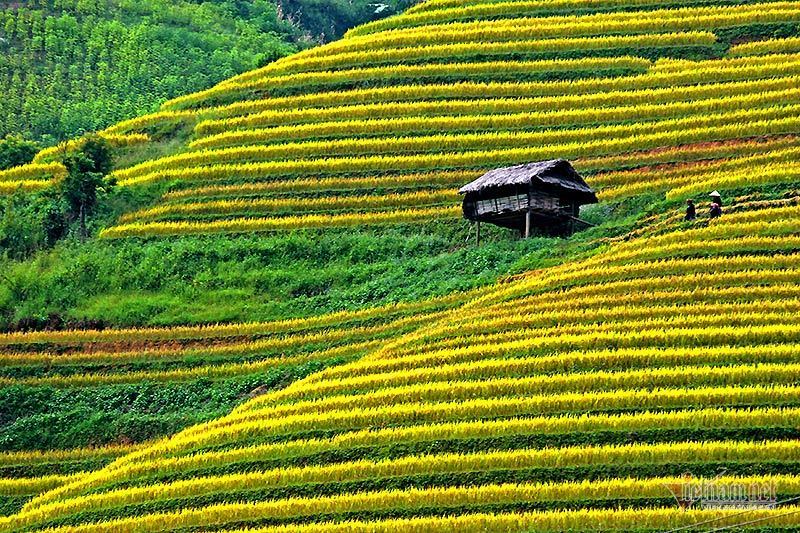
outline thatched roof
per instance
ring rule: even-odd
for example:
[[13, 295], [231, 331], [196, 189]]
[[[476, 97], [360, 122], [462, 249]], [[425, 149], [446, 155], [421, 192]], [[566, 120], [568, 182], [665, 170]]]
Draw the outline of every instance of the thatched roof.
[[493, 170], [461, 188], [459, 192], [463, 194], [487, 192], [491, 189], [523, 185], [539, 185], [546, 189], [553, 190], [573, 196], [583, 203], [596, 203], [597, 199], [594, 192], [572, 166], [569, 162], [563, 159], [557, 159], [512, 166]]

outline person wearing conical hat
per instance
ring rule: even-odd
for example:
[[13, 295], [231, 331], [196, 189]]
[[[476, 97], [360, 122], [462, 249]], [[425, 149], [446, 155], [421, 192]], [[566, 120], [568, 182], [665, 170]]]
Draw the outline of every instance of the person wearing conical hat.
[[721, 196], [719, 192], [715, 190], [709, 195], [711, 198], [711, 204], [709, 214], [711, 219], [720, 217], [722, 214], [722, 203]]

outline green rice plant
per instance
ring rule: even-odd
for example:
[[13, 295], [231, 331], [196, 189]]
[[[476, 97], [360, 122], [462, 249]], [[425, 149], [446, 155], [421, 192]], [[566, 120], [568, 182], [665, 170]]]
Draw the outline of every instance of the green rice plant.
[[101, 231], [100, 238], [113, 238], [150, 236], [227, 233], [262, 231], [279, 231], [306, 228], [317, 228], [391, 224], [402, 224], [418, 222], [426, 222], [432, 219], [448, 218], [452, 219], [461, 216], [461, 206], [448, 206], [416, 209], [402, 209], [375, 212], [289, 216], [265, 218], [233, 218], [204, 222], [134, 222], [110, 227]]
[[[195, 133], [199, 136], [213, 135], [236, 129], [283, 126], [324, 122], [364, 120], [379, 118], [423, 117], [445, 115], [472, 115], [501, 113], [574, 111], [579, 109], [611, 107], [661, 103], [665, 104], [714, 98], [723, 98], [796, 88], [800, 82], [800, 77], [791, 76], [747, 81], [701, 84], [684, 87], [675, 87], [614, 91], [590, 94], [527, 98], [523, 97], [473, 98], [454, 100], [421, 100], [413, 102], [397, 102], [258, 111], [255, 107], [247, 109], [250, 113], [229, 118], [210, 119], [199, 122], [195, 128]], [[277, 99], [265, 101], [271, 103]]]
[[193, 141], [190, 146], [193, 150], [255, 144], [271, 144], [283, 141], [315, 140], [322, 138], [343, 138], [359, 136], [380, 136], [473, 131], [543, 129], [549, 128], [593, 124], [622, 123], [633, 121], [685, 118], [699, 115], [716, 114], [728, 111], [737, 111], [743, 108], [751, 110], [795, 101], [800, 94], [800, 89], [792, 89], [720, 98], [700, 99], [687, 102], [647, 104], [613, 107], [589, 108], [565, 111], [551, 111], [480, 115], [468, 114], [461, 116], [410, 117], [364, 120], [359, 119], [273, 127], [263, 129], [228, 131]]
[[738, 44], [731, 47], [727, 55], [733, 57], [739, 57], [759, 55], [770, 55], [778, 53], [796, 54], [800, 52], [800, 38], [796, 37], [781, 39], [769, 39]]
[[[539, 16], [559, 11], [606, 10], [625, 8], [632, 10], [646, 8], [661, 8], [664, 3], [651, 0], [613, 0], [600, 3], [584, 0], [565, 0], [547, 1], [535, 0], [519, 1], [497, 0], [469, 0], [465, 2], [457, 0], [440, 0], [423, 2], [407, 9], [401, 15], [361, 25], [348, 31], [344, 37], [362, 36], [382, 31], [413, 27], [421, 25], [434, 24], [489, 17], [505, 17], [518, 15]], [[680, 3], [685, 6], [696, 3], [690, 0]]]
[[127, 213], [119, 219], [119, 223], [153, 220], [165, 217], [181, 217], [198, 214], [221, 216], [257, 213], [298, 213], [306, 211], [318, 212], [325, 211], [379, 209], [428, 206], [432, 205], [457, 203], [461, 200], [457, 190], [443, 190], [439, 191], [425, 191], [380, 195], [334, 196], [315, 198], [241, 199], [183, 203], [161, 204], [145, 210]]

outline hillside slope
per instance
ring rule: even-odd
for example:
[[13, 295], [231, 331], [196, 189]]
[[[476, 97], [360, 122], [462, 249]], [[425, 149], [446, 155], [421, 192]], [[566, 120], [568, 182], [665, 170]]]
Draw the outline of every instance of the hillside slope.
[[[236, 250], [260, 241], [286, 240], [286, 269], [317, 269], [312, 250], [371, 230], [368, 248], [401, 235], [414, 240], [427, 231], [464, 241], [456, 187], [494, 166], [555, 157], [569, 158], [599, 192], [602, 203], [587, 215], [602, 226], [566, 240], [541, 239], [550, 254], [522, 263], [527, 272], [445, 294], [374, 307], [341, 304], [340, 311], [289, 319], [149, 328], [12, 332], [0, 335], [2, 376], [8, 452], [0, 456], [0, 491], [13, 515], [0, 520], [0, 531], [467, 531], [666, 530], [680, 527], [791, 530], [799, 528], [800, 467], [798, 427], [800, 194], [798, 189], [800, 2], [494, 1], [429, 0], [404, 14], [357, 28], [340, 41], [294, 55], [206, 90], [165, 103], [161, 112], [116, 125], [102, 134], [120, 146], [116, 175], [121, 187], [155, 200], [128, 211], [99, 233], [100, 245], [124, 251], [136, 273], [133, 248], [160, 250], [204, 245]], [[718, 483], [767, 486], [783, 507], [747, 512], [678, 508], [667, 486], [724, 473]], [[19, 413], [53, 402], [82, 413], [113, 404], [121, 424], [101, 435], [103, 415], [90, 422], [99, 436], [76, 449], [53, 451], [78, 438], [53, 429], [42, 433], [47, 445], [24, 441], [25, 429], [68, 417], [44, 412], [27, 421]], [[47, 189], [61, 170], [57, 151], [44, 151], [36, 164], [4, 174], [8, 189]], [[715, 188], [725, 196], [725, 215], [710, 221], [705, 196]], [[684, 222], [681, 205], [688, 196], [699, 198], [701, 217]], [[392, 260], [374, 264], [356, 254], [346, 260], [379, 276]], [[487, 248], [516, 257], [529, 243], [508, 240]], [[266, 247], [244, 265], [255, 270], [281, 253]], [[438, 271], [436, 262], [393, 282], [399, 286]], [[145, 425], [158, 426], [147, 438], [176, 433], [151, 443], [135, 431]]]
[[358, 23], [386, 16], [404, 3], [393, 0], [379, 13], [365, 1], [330, 3], [319, 7], [315, 1], [293, 0], [277, 4], [264, 0], [238, 2], [229, 0], [179, 1], [149, 0], [134, 2], [127, 0], [60, 1], [36, 0], [24, 2], [7, 2], [0, 6], [0, 90], [6, 96], [0, 104], [0, 138], [9, 133], [22, 134], [50, 144], [152, 111], [162, 102], [182, 94], [207, 88], [227, 78], [263, 65], [320, 39], [331, 40]]
[[[798, 495], [797, 476], [797, 290], [795, 205], [769, 206], [755, 203], [708, 227], [647, 237], [613, 247], [591, 259], [527, 275], [467, 298], [467, 303], [434, 319], [417, 310], [415, 331], [375, 345], [352, 342], [344, 350], [368, 349], [369, 355], [315, 374], [278, 392], [260, 396], [219, 420], [192, 428], [32, 501], [21, 514], [4, 522], [4, 528], [82, 525], [78, 531], [157, 531], [199, 527], [230, 530], [249, 525], [277, 531], [448, 531], [458, 528], [483, 531], [662, 530], [726, 516], [726, 512], [679, 510], [664, 484], [679, 481], [684, 472], [711, 478], [724, 467], [728, 481], [775, 483], [780, 501]], [[15, 336], [14, 342], [62, 341], [65, 334]], [[759, 524], [796, 526], [796, 514]], [[749, 518], [781, 515], [793, 508], [750, 514]], [[275, 363], [266, 361], [238, 369], [243, 372]], [[112, 341], [111, 334], [96, 334], [95, 340]], [[322, 333], [335, 343], [338, 331]], [[220, 373], [237, 372], [231, 364]], [[319, 358], [343, 353], [335, 349]]]
[[200, 90], [236, 74], [252, 69], [296, 50], [300, 31], [279, 18], [276, 8], [268, 2], [256, 1], [248, 8], [238, 12], [233, 2], [166, 2], [159, 0], [136, 2], [109, 0], [86, 2], [54, 2], [50, 0], [38, 0], [33, 2], [5, 3], [0, 9], [0, 90], [5, 96], [0, 104], [0, 137], [9, 133], [24, 134], [50, 143], [102, 128], [124, 119], [150, 112], [165, 100], [190, 90]]

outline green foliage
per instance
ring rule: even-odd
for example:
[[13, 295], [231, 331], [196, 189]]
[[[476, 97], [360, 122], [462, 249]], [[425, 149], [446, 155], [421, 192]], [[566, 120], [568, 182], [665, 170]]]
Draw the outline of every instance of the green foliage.
[[113, 160], [109, 144], [100, 137], [95, 136], [87, 139], [80, 152], [69, 155], [63, 160], [69, 174], [59, 183], [59, 190], [68, 208], [67, 216], [72, 219], [78, 218], [80, 223], [81, 236], [86, 237], [86, 217], [94, 212], [98, 198], [98, 192], [105, 192], [114, 186], [114, 182], [105, 177], [113, 167]]
[[480, 248], [468, 241], [470, 226], [462, 221], [371, 229], [314, 231], [225, 237], [203, 236], [172, 239], [93, 241], [90, 246], [69, 240], [33, 261], [7, 264], [8, 280], [0, 283], [0, 313], [7, 324], [25, 317], [46, 317], [52, 312], [64, 313], [68, 319], [106, 319], [109, 323], [132, 325], [264, 320], [370, 306], [388, 302], [409, 301], [486, 284], [512, 269], [518, 261], [527, 266], [540, 260], [539, 254], [558, 254], [553, 244], [561, 240], [548, 238], [519, 241], [508, 231], [485, 229]]
[[57, 195], [52, 192], [36, 195], [18, 194], [4, 198], [0, 206], [0, 257], [22, 260], [39, 250], [45, 249], [52, 245], [63, 236], [66, 230], [66, 225], [61, 202]]
[[57, 188], [33, 195], [19, 194], [6, 197], [4, 205], [0, 206], [0, 254], [15, 259], [24, 259], [39, 250], [49, 248], [67, 234], [71, 223], [77, 222], [81, 238], [87, 235], [86, 219], [97, 211], [99, 196], [106, 199], [114, 184], [105, 176], [113, 167], [112, 153], [108, 142], [99, 137], [93, 136], [88, 138], [80, 151], [66, 156], [64, 162], [69, 174], [59, 183]]
[[88, 172], [99, 174], [104, 176], [110, 173], [114, 167], [114, 160], [110, 144], [104, 138], [96, 136], [89, 136], [84, 143], [79, 153], [79, 155], [85, 159], [88, 165], [85, 169]]
[[69, 389], [15, 386], [0, 388], [0, 448], [4, 450], [67, 448], [118, 443], [139, 442], [171, 434], [189, 425], [220, 416], [242, 401], [251, 391], [281, 388], [289, 383], [321, 368], [321, 363], [310, 363], [293, 367], [276, 368], [268, 372], [213, 382], [205, 379], [190, 382], [164, 383], [152, 383], [144, 382], [133, 385], [117, 385]]
[[278, 17], [277, 8], [267, 0], [240, 1], [236, 0], [34, 0], [27, 2], [4, 3], [0, 10], [0, 95], [0, 136], [10, 132], [28, 134], [49, 144], [154, 110], [160, 102], [175, 96], [206, 88], [233, 75], [258, 67], [295, 50], [290, 42], [299, 40], [298, 30]]
[[25, 496], [0, 496], [0, 516], [6, 516], [18, 512], [29, 498]]
[[0, 477], [6, 478], [32, 477], [54, 475], [65, 475], [99, 469], [103, 467], [113, 460], [113, 457], [99, 457], [91, 459], [72, 461], [68, 460], [51, 462], [46, 462], [35, 464], [19, 464], [0, 467]]
[[[202, 90], [237, 74], [257, 68], [308, 45], [309, 35], [317, 39], [335, 38], [357, 24], [392, 14], [412, 3], [408, 0], [387, 0], [387, 8], [375, 13], [379, 6], [366, 0], [289, 0], [280, 7], [268, 0], [34, 0], [0, 4], [0, 95], [0, 135], [20, 133], [49, 144], [105, 128], [111, 124], [155, 110], [161, 102], [180, 95]], [[0, 142], [0, 170], [3, 166], [3, 150]]]
[[40, 148], [38, 144], [34, 142], [26, 140], [21, 137], [12, 135], [8, 135], [4, 139], [0, 139], [0, 170], [8, 169], [17, 166], [30, 163]]

